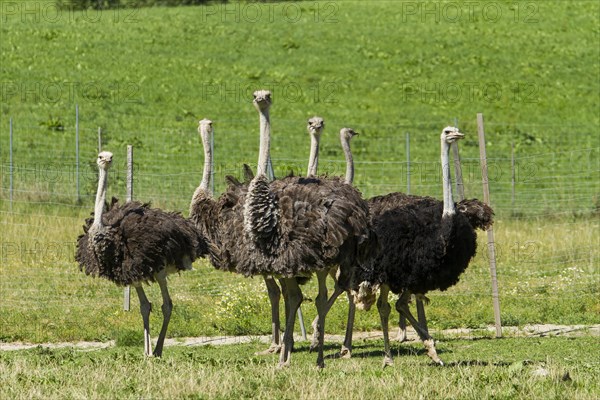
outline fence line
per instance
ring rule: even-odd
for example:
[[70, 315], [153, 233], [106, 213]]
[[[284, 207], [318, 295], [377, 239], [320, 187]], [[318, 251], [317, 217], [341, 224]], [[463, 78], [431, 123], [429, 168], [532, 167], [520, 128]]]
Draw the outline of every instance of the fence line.
[[[125, 198], [127, 178], [125, 145], [136, 145], [135, 182], [136, 198], [186, 213], [193, 193], [200, 180], [203, 162], [195, 126], [173, 135], [165, 142], [141, 136], [143, 132], [132, 129], [115, 133], [113, 127], [79, 126], [79, 164], [72, 154], [74, 135], [73, 126], [57, 133], [38, 126], [21, 125], [14, 120], [14, 142], [5, 147], [7, 126], [0, 127], [0, 209], [2, 236], [0, 243], [0, 294], [3, 300], [0, 312], [17, 308], [37, 310], [59, 307], [89, 307], [84, 298], [60, 291], [61, 282], [76, 282], [78, 290], [97, 290], [116, 304], [119, 289], [100, 284], [76, 272], [73, 259], [76, 234], [70, 234], [68, 242], [58, 243], [38, 239], [45, 228], [37, 220], [64, 226], [65, 231], [79, 233], [84, 219], [90, 214], [97, 184], [97, 170], [94, 161], [99, 149], [114, 149], [115, 163], [110, 175], [109, 194]], [[499, 296], [504, 302], [561, 300], [565, 295], [571, 303], [585, 308], [597, 287], [600, 257], [594, 232], [600, 211], [600, 143], [590, 142], [577, 148], [548, 152], [545, 144], [524, 148], [517, 145], [488, 147], [489, 188], [499, 227], [507, 220], [514, 226], [533, 233], [526, 237], [496, 239], [499, 287]], [[442, 191], [439, 149], [423, 151], [436, 147], [437, 136], [433, 133], [446, 124], [398, 124], [374, 125], [352, 142], [356, 166], [356, 184], [366, 196], [406, 190], [418, 195], [429, 195], [440, 199]], [[224, 162], [215, 162], [216, 194], [223, 190], [225, 174], [241, 176], [243, 162], [254, 161], [252, 146], [258, 147], [258, 135], [220, 124], [214, 147]], [[446, 292], [431, 294], [442, 299], [456, 299], [457, 304], [476, 298], [478, 303], [491, 294], [485, 245], [480, 235], [479, 253], [457, 286]], [[191, 274], [195, 290], [214, 297], [216, 303], [231, 288], [246, 282], [243, 278], [213, 271], [203, 260], [199, 269]], [[461, 169], [466, 198], [481, 197], [476, 141], [470, 138], [460, 143]], [[276, 176], [283, 176], [290, 170], [302, 175], [306, 164], [303, 149], [294, 144], [275, 141], [273, 151]], [[320, 157], [320, 170], [329, 175], [344, 175], [345, 165], [335, 134], [329, 134]], [[297, 121], [281, 119], [276, 122], [277, 130], [293, 124], [295, 131], [303, 132]], [[556, 241], [549, 232], [575, 232]], [[509, 132], [515, 124], [496, 123], [485, 126], [508, 126]], [[532, 227], [543, 220], [543, 230], [538, 233]], [[174, 279], [175, 285], [186, 286], [186, 280]], [[233, 122], [249, 122], [241, 119], [229, 119]], [[509, 285], [502, 282], [509, 278], [514, 280]], [[172, 128], [156, 127], [159, 132]], [[53, 285], [42, 285], [49, 279]]]

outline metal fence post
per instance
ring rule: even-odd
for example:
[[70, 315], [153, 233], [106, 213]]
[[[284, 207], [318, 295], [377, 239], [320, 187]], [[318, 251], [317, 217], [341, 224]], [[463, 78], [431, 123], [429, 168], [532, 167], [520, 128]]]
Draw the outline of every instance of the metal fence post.
[[77, 201], [79, 204], [80, 200], [80, 182], [79, 177], [80, 179], [79, 172], [79, 131], [79, 108], [77, 103], [75, 106], [75, 131], [76, 163], [76, 187]]
[[[133, 146], [128, 144], [127, 149], [127, 178], [126, 182], [127, 188], [127, 194], [126, 201], [128, 202], [132, 201], [133, 197]], [[130, 310], [130, 292], [131, 294], [130, 286], [124, 287], [124, 295], [123, 308], [126, 312]]]

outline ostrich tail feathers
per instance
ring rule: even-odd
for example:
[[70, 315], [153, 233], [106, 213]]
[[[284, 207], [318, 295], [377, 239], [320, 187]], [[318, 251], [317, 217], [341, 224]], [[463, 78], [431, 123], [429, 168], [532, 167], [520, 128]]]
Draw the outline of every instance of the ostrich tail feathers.
[[235, 187], [242, 186], [242, 183], [236, 178], [230, 175], [227, 175], [225, 178], [227, 185], [231, 187]]
[[252, 170], [248, 164], [243, 164], [244, 183], [249, 184], [254, 178], [254, 174]]

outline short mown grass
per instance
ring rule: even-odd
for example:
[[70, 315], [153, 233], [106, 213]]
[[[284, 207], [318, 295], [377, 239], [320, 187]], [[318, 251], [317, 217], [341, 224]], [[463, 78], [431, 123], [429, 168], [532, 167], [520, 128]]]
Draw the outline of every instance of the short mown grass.
[[145, 359], [138, 347], [122, 347], [90, 351], [39, 348], [23, 351], [0, 352], [0, 397], [19, 399], [76, 398], [100, 399], [109, 398], [166, 398], [211, 399], [268, 398], [302, 399], [433, 398], [460, 399], [597, 399], [600, 394], [600, 386], [597, 378], [600, 368], [597, 354], [600, 349], [597, 337], [547, 337], [473, 340], [448, 339], [438, 343], [439, 354], [447, 364], [443, 367], [432, 365], [419, 343], [393, 344], [394, 366], [382, 369], [382, 342], [370, 340], [356, 343], [352, 360], [333, 358], [337, 345], [326, 344], [326, 368], [319, 372], [315, 366], [315, 354], [309, 352], [307, 343], [297, 343], [290, 368], [278, 370], [276, 356], [259, 357], [253, 354], [263, 346], [256, 343], [239, 345], [192, 347], [167, 347], [163, 359]]

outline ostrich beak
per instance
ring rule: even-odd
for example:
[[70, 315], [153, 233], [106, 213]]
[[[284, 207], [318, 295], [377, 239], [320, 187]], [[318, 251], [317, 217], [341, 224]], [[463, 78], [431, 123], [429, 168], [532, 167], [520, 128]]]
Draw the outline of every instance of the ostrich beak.
[[463, 139], [465, 135], [457, 130], [455, 131], [453, 131], [447, 134], [446, 138], [450, 141], [454, 141], [456, 140]]
[[256, 104], [268, 103], [269, 105], [271, 102], [271, 92], [266, 90], [258, 90], [254, 92], [253, 97], [254, 95], [253, 102]]

